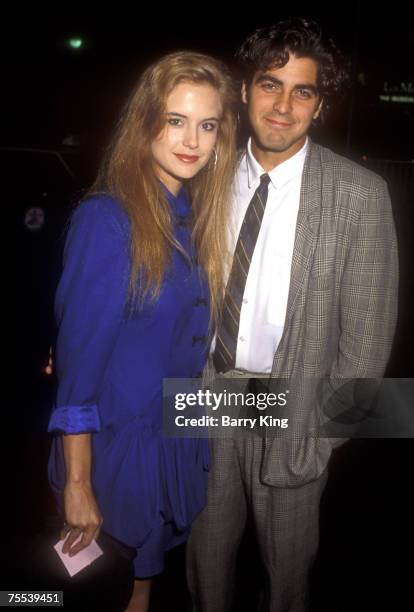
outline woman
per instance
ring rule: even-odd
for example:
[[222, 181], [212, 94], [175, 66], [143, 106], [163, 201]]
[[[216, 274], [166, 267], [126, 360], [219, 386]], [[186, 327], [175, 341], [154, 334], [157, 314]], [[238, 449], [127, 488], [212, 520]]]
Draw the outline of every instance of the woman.
[[148, 68], [140, 79], [123, 116], [108, 155], [89, 196], [74, 212], [66, 244], [64, 268], [56, 296], [56, 313], [60, 327], [57, 345], [58, 397], [48, 430], [55, 432], [49, 464], [49, 479], [63, 508], [66, 523], [64, 551], [75, 555], [102, 530], [136, 550], [134, 592], [128, 610], [148, 610], [150, 577], [162, 571], [164, 551], [186, 540], [191, 523], [205, 503], [208, 456], [206, 440], [164, 438], [162, 431], [162, 378], [199, 377], [207, 355], [209, 330], [216, 319], [222, 288], [227, 210], [235, 159], [235, 122], [232, 110], [235, 98], [230, 76], [221, 64], [208, 56], [185, 51], [168, 55]]

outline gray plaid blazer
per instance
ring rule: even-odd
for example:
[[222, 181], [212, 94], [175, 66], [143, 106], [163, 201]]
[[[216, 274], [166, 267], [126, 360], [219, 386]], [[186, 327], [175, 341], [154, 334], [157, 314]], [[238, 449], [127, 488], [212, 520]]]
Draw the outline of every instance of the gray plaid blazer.
[[[386, 184], [379, 176], [323, 147], [311, 142], [305, 162], [291, 271], [291, 277], [284, 331], [273, 360], [272, 375], [279, 377], [323, 377], [327, 380], [378, 377], [383, 375], [390, 353], [396, 323], [398, 284], [398, 258], [394, 225], [390, 200]], [[315, 437], [279, 438], [271, 436], [264, 439], [261, 478], [265, 484], [282, 487], [295, 487], [318, 478], [325, 470], [335, 440]], [[307, 391], [292, 409], [295, 414], [308, 415], [315, 414], [315, 396]]]

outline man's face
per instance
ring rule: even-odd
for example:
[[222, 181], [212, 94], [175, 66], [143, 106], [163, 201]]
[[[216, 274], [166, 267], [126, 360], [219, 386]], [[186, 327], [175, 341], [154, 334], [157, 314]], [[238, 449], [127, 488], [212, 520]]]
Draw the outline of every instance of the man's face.
[[250, 123], [253, 131], [253, 151], [257, 158], [264, 157], [273, 158], [276, 164], [288, 159], [301, 149], [305, 141], [312, 120], [317, 118], [321, 109], [321, 99], [317, 89], [317, 63], [311, 58], [300, 58], [290, 55], [287, 64], [280, 68], [270, 68], [264, 71], [256, 71], [248, 91], [244, 83], [242, 90], [242, 101], [247, 104]]

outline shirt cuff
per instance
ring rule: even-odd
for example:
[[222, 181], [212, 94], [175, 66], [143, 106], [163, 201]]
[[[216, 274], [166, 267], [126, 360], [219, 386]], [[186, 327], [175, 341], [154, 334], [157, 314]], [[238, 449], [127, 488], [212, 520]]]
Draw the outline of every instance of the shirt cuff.
[[100, 419], [97, 405], [87, 405], [85, 406], [64, 406], [55, 409], [51, 417], [48, 428], [48, 432], [57, 431], [65, 434], [96, 433], [100, 431]]

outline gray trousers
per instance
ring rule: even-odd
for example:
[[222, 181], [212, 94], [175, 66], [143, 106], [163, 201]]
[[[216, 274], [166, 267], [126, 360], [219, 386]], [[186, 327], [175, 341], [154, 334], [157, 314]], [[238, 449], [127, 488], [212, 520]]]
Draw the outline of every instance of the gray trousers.
[[209, 477], [208, 504], [195, 521], [187, 548], [187, 576], [195, 612], [228, 612], [231, 608], [237, 551], [245, 526], [248, 511], [252, 513], [262, 560], [268, 576], [270, 587], [269, 612], [301, 612], [306, 611], [308, 574], [317, 552], [319, 536], [319, 514], [320, 498], [327, 479], [326, 472], [317, 480], [297, 488], [283, 489], [262, 484], [260, 479], [263, 439], [246, 431], [246, 435], [231, 439], [212, 439], [212, 467]]

